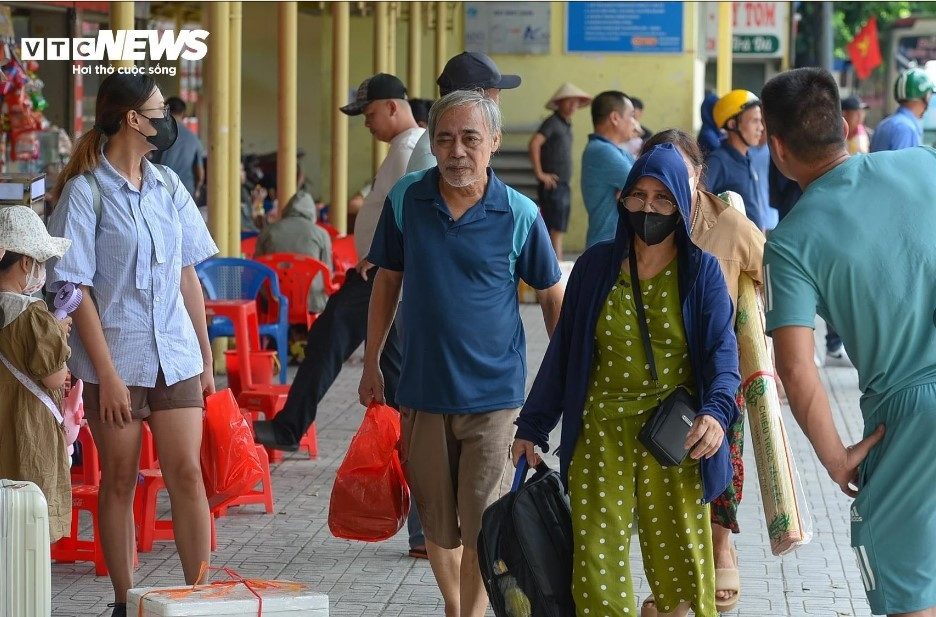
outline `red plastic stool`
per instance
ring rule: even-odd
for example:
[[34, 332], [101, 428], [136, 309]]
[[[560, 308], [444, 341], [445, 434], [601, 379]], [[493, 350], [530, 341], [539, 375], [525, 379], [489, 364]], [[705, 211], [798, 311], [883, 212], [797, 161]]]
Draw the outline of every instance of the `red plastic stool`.
[[95, 445], [89, 428], [87, 424], [83, 424], [79, 430], [78, 441], [81, 448], [82, 462], [82, 466], [73, 466], [71, 469], [71, 480], [73, 485], [83, 484], [81, 485], [99, 486], [101, 475], [99, 455]]
[[142, 428], [141, 451], [139, 470], [156, 469], [160, 467], [152, 433], [147, 422], [142, 422]]
[[214, 512], [215, 516], [219, 517], [226, 516], [229, 507], [234, 506], [259, 503], [264, 504], [266, 513], [272, 513], [274, 508], [273, 499], [273, 490], [269, 462], [266, 449], [257, 443], [256, 448], [257, 454], [263, 468], [263, 477], [260, 490], [252, 489], [230, 502], [218, 508]]
[[[138, 484], [134, 506], [137, 547], [140, 552], [152, 552], [154, 541], [169, 541], [174, 540], [173, 520], [169, 519], [157, 519], [156, 509], [158, 491], [166, 489], [165, 482], [161, 470], [157, 469], [140, 470], [138, 477]], [[217, 541], [214, 517], [211, 517], [211, 550], [217, 550]]]
[[306, 449], [309, 455], [309, 459], [313, 459], [317, 458], [318, 451], [317, 448], [317, 438], [315, 425], [314, 421], [303, 436], [299, 443], [299, 450]]
[[[72, 515], [70, 536], [62, 539], [51, 545], [51, 557], [54, 561], [62, 563], [73, 563], [77, 561], [92, 561], [95, 566], [95, 575], [100, 576], [108, 576], [108, 571], [100, 544], [99, 533], [98, 508], [98, 486], [84, 485], [79, 485], [72, 488]], [[93, 523], [93, 540], [80, 539], [78, 533], [80, 510], [90, 511]], [[138, 566], [138, 557], [136, 547], [134, 547], [134, 567]]]
[[[249, 390], [242, 392], [238, 397], [238, 403], [249, 417], [250, 422], [258, 420], [261, 412], [266, 420], [272, 420], [285, 404], [290, 386], [274, 384], [272, 385], [255, 385]], [[310, 460], [317, 457], [317, 438], [314, 422], [300, 441], [300, 448], [308, 450]], [[267, 449], [270, 462], [277, 463], [282, 462], [282, 451], [273, 449]]]

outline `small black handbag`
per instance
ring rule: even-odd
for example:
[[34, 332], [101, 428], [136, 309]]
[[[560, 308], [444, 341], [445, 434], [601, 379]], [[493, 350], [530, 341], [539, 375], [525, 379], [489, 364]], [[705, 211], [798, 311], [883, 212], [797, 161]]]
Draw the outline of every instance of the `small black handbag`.
[[[663, 466], [677, 466], [682, 463], [688, 451], [683, 447], [697, 413], [696, 402], [690, 393], [680, 385], [664, 399], [660, 400], [656, 409], [638, 434], [638, 439]], [[658, 387], [658, 377], [646, 320], [638, 276], [635, 250], [632, 242], [629, 256], [631, 280], [635, 306], [643, 343], [653, 383]]]

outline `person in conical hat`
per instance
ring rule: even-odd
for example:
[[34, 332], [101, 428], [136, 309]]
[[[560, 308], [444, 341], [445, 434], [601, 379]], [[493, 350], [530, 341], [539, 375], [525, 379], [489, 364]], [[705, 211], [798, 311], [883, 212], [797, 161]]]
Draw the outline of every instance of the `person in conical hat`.
[[[546, 108], [553, 111], [563, 111], [561, 105], [566, 104], [572, 106], [571, 112], [591, 104], [593, 97], [573, 84], [566, 82], [561, 86], [546, 104]], [[567, 114], [563, 113], [564, 116], [568, 116], [572, 113]]]
[[569, 184], [572, 170], [572, 139], [571, 118], [575, 111], [591, 104], [592, 96], [568, 82], [562, 85], [546, 104], [546, 108], [556, 112], [543, 122], [529, 142], [529, 154], [533, 169], [538, 181], [538, 203], [558, 258], [562, 260], [562, 236], [567, 231], [571, 204], [571, 192]]

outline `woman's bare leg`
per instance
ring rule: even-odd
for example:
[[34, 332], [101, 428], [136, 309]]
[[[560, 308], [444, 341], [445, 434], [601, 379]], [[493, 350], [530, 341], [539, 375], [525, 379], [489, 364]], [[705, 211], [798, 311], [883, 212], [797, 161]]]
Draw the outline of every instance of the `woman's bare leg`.
[[135, 540], [135, 532], [133, 514], [133, 502], [137, 479], [140, 454], [142, 426], [140, 421], [134, 420], [122, 428], [106, 426], [98, 419], [89, 417], [88, 422], [100, 459], [102, 476], [98, 500], [99, 535], [102, 549], [115, 593], [115, 602], [125, 603], [127, 592], [133, 585], [133, 560]]
[[201, 471], [200, 454], [203, 422], [201, 408], [184, 408], [179, 409], [154, 411], [148, 419], [152, 431], [163, 476], [170, 499], [175, 541], [182, 565], [186, 584], [194, 584], [199, 574], [202, 562], [210, 563], [210, 515]]

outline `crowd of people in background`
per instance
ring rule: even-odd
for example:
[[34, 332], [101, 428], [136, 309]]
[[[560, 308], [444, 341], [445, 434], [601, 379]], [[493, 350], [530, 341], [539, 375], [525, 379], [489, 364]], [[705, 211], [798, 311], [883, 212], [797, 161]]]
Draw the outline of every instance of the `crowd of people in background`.
[[[483, 54], [465, 51], [451, 58], [438, 78], [440, 100], [410, 99], [403, 80], [384, 72], [365, 78], [341, 113], [361, 119], [375, 140], [390, 146], [373, 179], [351, 198], [348, 211], [358, 261], [331, 296], [313, 284], [307, 309], [317, 314], [285, 406], [272, 420], [253, 422], [254, 440], [269, 448], [294, 452], [347, 359], [365, 344], [360, 403], [387, 403], [401, 412], [401, 461], [414, 500], [407, 527], [411, 557], [428, 559], [449, 617], [482, 617], [488, 606], [476, 550], [483, 512], [507, 490], [513, 466], [523, 458], [535, 466], [558, 424], [560, 472], [573, 512], [572, 592], [578, 616], [639, 614], [643, 617], [714, 617], [742, 600], [734, 537], [744, 482], [744, 414], [736, 326], [739, 275], [749, 275], [765, 299], [766, 328], [775, 341], [777, 368], [794, 415], [835, 484], [852, 498], [852, 541], [873, 612], [923, 617], [936, 611], [936, 577], [929, 549], [936, 541], [936, 493], [918, 490], [936, 476], [927, 441], [936, 427], [935, 213], [936, 150], [922, 146], [922, 122], [936, 85], [921, 68], [902, 72], [893, 88], [899, 108], [873, 131], [864, 124], [867, 105], [857, 96], [842, 97], [833, 77], [822, 69], [795, 69], [772, 78], [758, 94], [744, 89], [705, 94], [697, 137], [675, 127], [652, 132], [642, 124], [644, 101], [616, 88], [591, 95], [568, 81], [558, 87], [527, 147], [537, 199], [502, 182], [492, 168], [504, 136], [500, 97], [522, 85]], [[52, 540], [68, 533], [67, 462], [60, 431], [33, 388], [59, 395], [67, 368], [84, 382], [84, 409], [101, 457], [100, 535], [114, 591], [114, 616], [123, 617], [133, 577], [133, 499], [143, 420], [152, 427], [176, 523], [175, 536], [186, 583], [193, 584], [210, 556], [210, 518], [199, 465], [203, 397], [215, 389], [203, 298], [194, 266], [219, 252], [206, 227], [206, 161], [197, 136], [184, 126], [185, 102], [162, 94], [151, 77], [113, 74], [100, 84], [94, 129], [81, 138], [53, 193], [58, 202], [47, 231], [27, 207], [0, 210], [0, 375], [0, 393], [23, 404], [20, 416], [0, 412], [0, 427], [19, 447], [0, 450], [0, 476], [33, 479], [48, 496]], [[241, 165], [241, 228], [258, 236], [255, 254], [302, 253], [333, 266], [326, 205], [315, 199], [299, 167], [295, 195], [278, 195], [263, 161], [248, 156]], [[817, 368], [824, 362], [852, 366], [858, 371], [865, 430], [861, 440], [846, 448], [834, 425]], [[638, 436], [649, 417], [674, 396], [694, 411], [681, 464], [660, 461]], [[589, 106], [592, 131], [582, 149], [579, 186], [588, 220], [585, 248], [564, 284], [560, 265], [572, 210], [575, 112]], [[527, 350], [516, 290], [520, 280], [534, 288], [550, 342], [530, 393], [526, 395]], [[34, 292], [57, 290], [71, 282], [86, 294], [71, 320], [55, 320]], [[652, 595], [635, 599], [628, 554], [634, 525]], [[817, 313], [827, 324], [825, 360], [814, 351], [813, 330]], [[54, 443], [55, 457], [36, 450], [37, 443]]]

